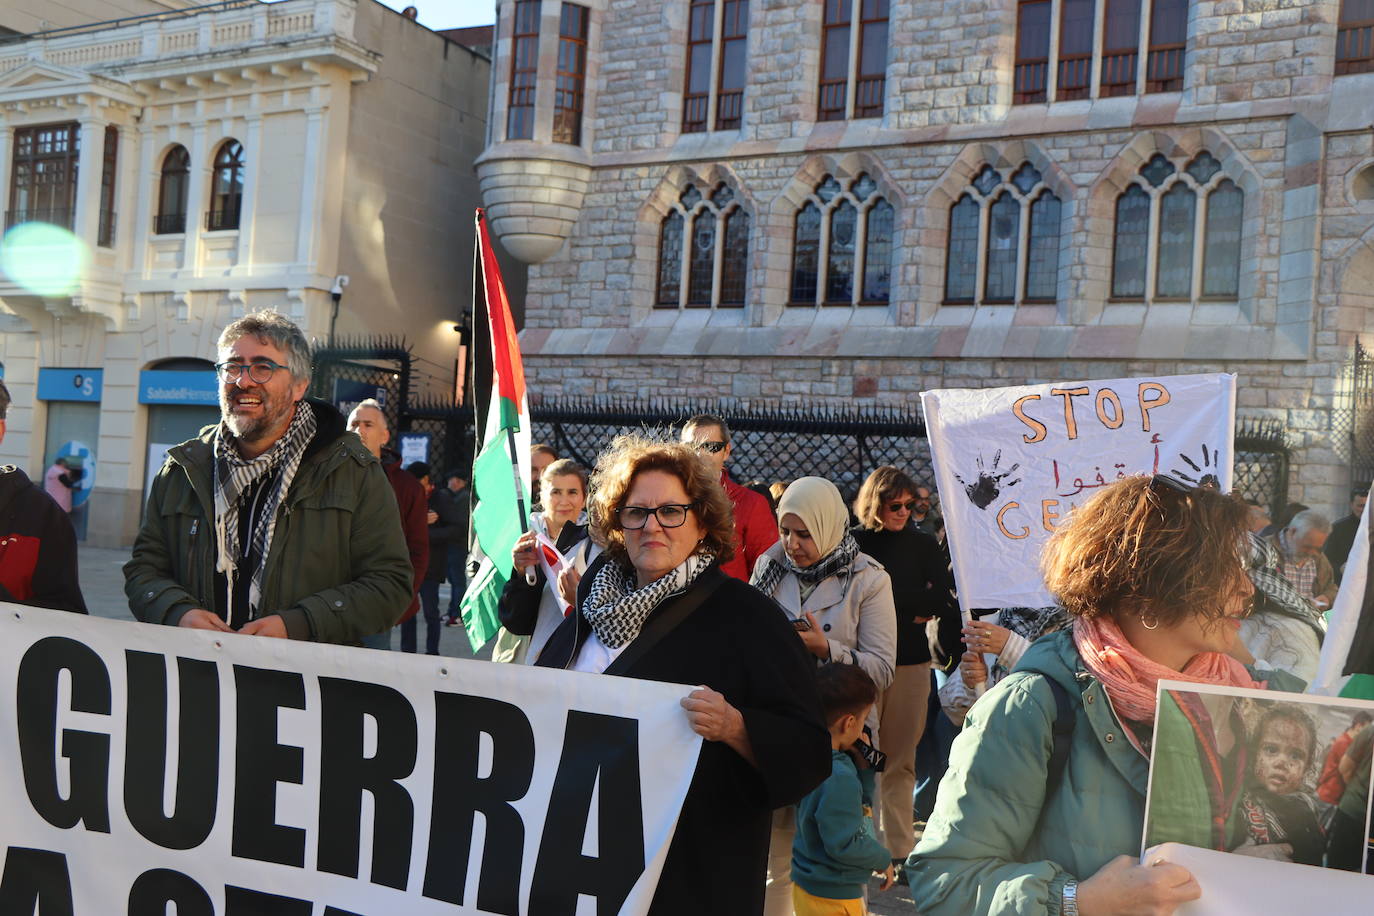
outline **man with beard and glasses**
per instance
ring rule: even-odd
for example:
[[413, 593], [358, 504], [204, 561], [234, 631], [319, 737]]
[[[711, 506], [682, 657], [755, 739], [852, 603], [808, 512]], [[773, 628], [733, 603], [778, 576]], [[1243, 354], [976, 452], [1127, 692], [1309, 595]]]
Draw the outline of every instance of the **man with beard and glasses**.
[[267, 310], [236, 319], [219, 337], [217, 370], [222, 420], [171, 450], [151, 489], [145, 520], [124, 570], [131, 611], [144, 622], [352, 645], [391, 626], [412, 599], [412, 574], [395, 498], [379, 461], [346, 429], [342, 415], [327, 403], [305, 398], [311, 375], [309, 347], [300, 329], [275, 311]]

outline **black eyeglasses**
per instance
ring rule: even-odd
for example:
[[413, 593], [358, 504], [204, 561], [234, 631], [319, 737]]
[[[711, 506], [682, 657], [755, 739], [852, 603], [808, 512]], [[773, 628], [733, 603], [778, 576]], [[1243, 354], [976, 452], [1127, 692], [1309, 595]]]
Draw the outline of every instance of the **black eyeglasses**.
[[893, 513], [901, 511], [904, 509], [907, 511], [912, 511], [916, 505], [915, 501], [908, 501], [906, 502], [895, 502], [888, 504], [888, 510]]
[[268, 383], [277, 370], [289, 368], [268, 360], [263, 360], [247, 364], [227, 361], [215, 364], [214, 368], [221, 379], [230, 383], [236, 383], [246, 371], [249, 379], [256, 384], [263, 385]]
[[664, 504], [653, 508], [634, 506], [624, 506], [617, 511], [622, 528], [629, 530], [638, 530], [646, 526], [649, 516], [654, 516], [662, 528], [679, 528], [685, 523], [688, 511], [695, 505], [689, 502], [688, 504]]
[[694, 443], [694, 447], [699, 451], [706, 451], [715, 454], [723, 452], [727, 448], [727, 443], [722, 441], [701, 441]]
[[1196, 488], [1170, 475], [1156, 473], [1151, 477], [1150, 487], [1158, 492], [1163, 488], [1185, 494], [1191, 494]]

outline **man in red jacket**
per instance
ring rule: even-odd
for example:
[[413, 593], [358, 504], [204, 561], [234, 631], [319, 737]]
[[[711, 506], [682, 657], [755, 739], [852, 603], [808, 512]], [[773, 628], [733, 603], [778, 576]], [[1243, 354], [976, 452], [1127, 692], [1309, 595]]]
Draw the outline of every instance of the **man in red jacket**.
[[757, 558], [778, 540], [777, 523], [764, 497], [732, 480], [724, 468], [732, 452], [729, 429], [724, 419], [713, 415], [701, 414], [687, 420], [682, 430], [681, 441], [695, 445], [702, 457], [719, 472], [721, 482], [733, 504], [736, 536], [736, 554], [732, 560], [721, 565], [722, 572], [747, 583]]
[[[414, 572], [412, 601], [396, 624], [412, 619], [419, 610], [418, 590], [424, 579], [429, 560], [428, 513], [427, 499], [423, 486], [415, 476], [402, 469], [399, 454], [384, 447], [390, 438], [390, 430], [380, 403], [373, 399], [366, 399], [358, 404], [349, 415], [348, 428], [358, 435], [365, 448], [381, 461], [397, 500], [403, 531]], [[390, 630], [362, 639], [365, 647], [390, 649]], [[416, 652], [416, 632], [412, 628], [402, 632], [402, 651]]]

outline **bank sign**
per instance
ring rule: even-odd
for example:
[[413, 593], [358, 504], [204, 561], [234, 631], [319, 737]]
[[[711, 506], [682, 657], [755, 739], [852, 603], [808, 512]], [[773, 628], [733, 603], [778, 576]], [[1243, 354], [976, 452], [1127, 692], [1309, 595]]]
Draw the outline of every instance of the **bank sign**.
[[193, 371], [169, 371], [145, 370], [140, 373], [139, 384], [139, 403], [148, 404], [204, 405], [217, 406], [217, 390], [216, 375], [213, 370]]

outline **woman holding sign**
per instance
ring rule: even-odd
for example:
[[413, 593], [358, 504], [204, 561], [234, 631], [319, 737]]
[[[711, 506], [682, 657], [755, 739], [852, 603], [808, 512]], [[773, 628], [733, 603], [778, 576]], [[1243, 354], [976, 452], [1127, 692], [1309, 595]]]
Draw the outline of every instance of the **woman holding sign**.
[[1026, 652], [1016, 672], [997, 684], [972, 708], [954, 747], [934, 814], [908, 865], [915, 903], [925, 916], [949, 914], [1064, 914], [1068, 916], [1167, 914], [1202, 893], [1190, 872], [1162, 861], [1139, 866], [1157, 682], [1163, 680], [1299, 690], [1301, 683], [1284, 674], [1253, 672], [1231, 657], [1254, 590], [1244, 570], [1248, 508], [1237, 498], [1157, 475], [1127, 478], [1100, 490], [1055, 532], [1041, 560], [1048, 587], [1074, 618], [1070, 628], [1041, 639]]
[[582, 575], [573, 612], [553, 634], [536, 664], [695, 686], [682, 701], [690, 727], [705, 739], [650, 910], [653, 914], [756, 913], [761, 909], [771, 810], [797, 801], [830, 774], [830, 737], [823, 721], [811, 666], [798, 639], [772, 601], [720, 571], [720, 563], [734, 554], [732, 506], [716, 475], [690, 445], [627, 435], [618, 437], [598, 460], [593, 479], [589, 524], [605, 551]]
[[[533, 663], [551, 635], [563, 621], [565, 610], [582, 574], [600, 550], [588, 539], [584, 512], [588, 490], [588, 471], [572, 459], [560, 459], [548, 465], [540, 476], [540, 490], [544, 511], [531, 514], [531, 529], [518, 539], [512, 553], [512, 573], [498, 602], [498, 615], [506, 632], [494, 648], [493, 661]], [[541, 547], [537, 535], [553, 543], [558, 555], [549, 566], [564, 566], [559, 582], [549, 581], [539, 560]]]

